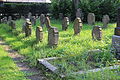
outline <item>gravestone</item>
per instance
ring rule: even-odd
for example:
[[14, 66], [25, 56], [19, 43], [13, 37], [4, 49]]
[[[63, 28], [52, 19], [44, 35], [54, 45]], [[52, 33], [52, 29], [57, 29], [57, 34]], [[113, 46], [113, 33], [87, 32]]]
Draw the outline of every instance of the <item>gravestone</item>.
[[28, 20], [29, 18], [31, 22], [32, 14], [30, 11], [28, 14]]
[[93, 13], [89, 13], [87, 19], [88, 24], [90, 25], [94, 25], [95, 23], [95, 14]]
[[35, 14], [36, 19], [38, 19], [39, 18], [38, 14]]
[[7, 23], [7, 17], [4, 17], [3, 21], [6, 25]]
[[42, 27], [37, 27], [36, 30], [36, 41], [39, 42], [39, 41], [42, 42], [43, 38], [43, 32]]
[[59, 19], [62, 20], [63, 20], [63, 16], [64, 18], [63, 13], [59, 13]]
[[8, 18], [8, 21], [11, 21], [12, 19], [12, 17], [10, 15]]
[[80, 32], [82, 28], [82, 22], [80, 18], [76, 18], [74, 21], [74, 35], [78, 35]]
[[29, 20], [31, 19], [26, 19], [26, 22], [23, 24], [22, 29], [23, 34], [25, 31], [26, 23], [31, 21]]
[[95, 40], [101, 40], [102, 38], [102, 30], [101, 26], [94, 26], [92, 32], [92, 39]]
[[10, 27], [11, 25], [11, 29], [16, 29], [16, 26], [15, 21], [11, 20], [9, 24]]
[[40, 21], [41, 27], [44, 27], [45, 21], [45, 16], [46, 15], [42, 14], [40, 16]]
[[103, 28], [107, 28], [108, 26], [108, 22], [109, 24], [110, 19], [108, 15], [104, 15], [102, 20], [103, 24]]
[[112, 40], [112, 46], [115, 50], [116, 56], [119, 60], [120, 58], [120, 7], [118, 8], [117, 17], [117, 27], [115, 29], [114, 34], [116, 35], [113, 35]]
[[29, 21], [26, 22], [25, 31], [25, 37], [27, 37], [31, 35], [32, 31], [31, 27], [32, 29], [32, 23]]
[[49, 17], [46, 17], [45, 22], [47, 29], [50, 29], [51, 27], [51, 25]]
[[31, 19], [32, 25], [36, 25], [36, 17], [34, 16], [33, 15]]
[[64, 17], [63, 21], [62, 22], [62, 30], [66, 30], [65, 31], [68, 29], [69, 23], [69, 18], [68, 17]]
[[77, 9], [76, 15], [76, 19], [78, 17], [83, 20], [83, 14], [81, 9], [79, 9], [81, 8]]
[[50, 27], [52, 28], [48, 29], [48, 45], [52, 47], [53, 46], [57, 46], [58, 45], [59, 33], [57, 28], [55, 27]]

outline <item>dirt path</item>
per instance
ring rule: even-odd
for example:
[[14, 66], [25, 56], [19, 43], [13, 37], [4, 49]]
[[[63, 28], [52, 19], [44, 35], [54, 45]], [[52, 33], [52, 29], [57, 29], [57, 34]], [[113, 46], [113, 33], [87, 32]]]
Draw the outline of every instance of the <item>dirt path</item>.
[[[26, 78], [30, 79], [31, 80], [49, 80], [47, 79], [46, 79], [44, 75], [43, 75], [41, 71], [35, 68], [30, 68], [28, 65], [28, 63], [23, 61], [25, 58], [19, 54], [15, 51], [11, 49], [9, 45], [7, 45], [0, 37], [0, 46], [1, 44], [4, 48], [4, 50], [8, 52], [10, 57], [12, 58], [18, 67], [20, 71], [25, 72], [23, 73], [30, 74], [32, 75], [27, 75]], [[33, 74], [31, 74], [31, 73], [32, 73]]]

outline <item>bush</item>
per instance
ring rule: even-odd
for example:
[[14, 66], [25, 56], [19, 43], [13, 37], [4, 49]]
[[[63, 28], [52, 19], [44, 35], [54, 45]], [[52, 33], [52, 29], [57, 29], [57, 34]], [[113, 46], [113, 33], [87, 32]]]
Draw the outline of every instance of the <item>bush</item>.
[[[95, 13], [96, 17], [97, 22], [98, 21], [101, 21], [103, 16], [103, 15], [108, 14], [110, 17], [111, 21], [116, 21], [116, 17], [117, 7], [120, 6], [120, 0], [80, 0], [79, 8], [81, 8], [83, 12], [84, 16], [84, 20], [85, 22], [87, 21], [87, 17], [88, 13]], [[59, 17], [59, 13], [63, 13], [65, 17], [66, 16], [71, 16], [71, 17], [73, 21], [75, 17], [75, 13], [76, 11], [73, 4], [72, 0], [53, 0], [52, 3], [51, 11], [55, 18], [58, 19]]]

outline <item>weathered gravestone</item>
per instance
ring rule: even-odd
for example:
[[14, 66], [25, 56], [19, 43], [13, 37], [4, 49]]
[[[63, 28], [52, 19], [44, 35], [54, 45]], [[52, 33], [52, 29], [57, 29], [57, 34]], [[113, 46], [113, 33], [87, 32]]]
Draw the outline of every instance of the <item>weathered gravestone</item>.
[[108, 22], [109, 24], [110, 19], [108, 15], [104, 15], [102, 20], [103, 24], [103, 28], [107, 28], [108, 26]]
[[42, 14], [40, 16], [40, 21], [41, 27], [43, 27], [45, 23], [45, 16], [46, 15]]
[[94, 25], [95, 23], [95, 14], [93, 13], [89, 13], [87, 19], [89, 25]]
[[81, 9], [79, 9], [81, 8], [77, 9], [76, 15], [76, 19], [78, 17], [83, 20], [83, 14]]
[[46, 17], [45, 22], [47, 29], [50, 29], [51, 27], [51, 25], [49, 17]]
[[12, 19], [12, 17], [10, 15], [8, 18], [8, 21], [11, 21]]
[[117, 19], [117, 28], [116, 26], [115, 30], [114, 34], [116, 35], [113, 35], [112, 40], [112, 45], [115, 50], [115, 51], [117, 54], [117, 58], [119, 58], [120, 60], [120, 7], [118, 8]]
[[28, 14], [28, 20], [29, 18], [31, 22], [32, 14], [30, 11]]
[[11, 20], [9, 23], [9, 25], [11, 28], [12, 29], [16, 29], [16, 26], [15, 21]]
[[4, 23], [7, 24], [7, 17], [4, 17], [3, 20]]
[[78, 35], [80, 32], [82, 28], [82, 22], [80, 18], [76, 18], [74, 21], [74, 35]]
[[36, 25], [36, 18], [37, 17], [33, 16], [31, 18], [32, 25]]
[[64, 18], [63, 13], [59, 13], [59, 19], [62, 20], [63, 20], [63, 16]]
[[59, 33], [57, 28], [55, 27], [50, 27], [52, 28], [48, 29], [48, 45], [51, 46], [57, 46], [58, 45]]
[[42, 42], [43, 38], [43, 32], [42, 27], [39, 27], [39, 25], [36, 29], [36, 41], [39, 42], [39, 41]]
[[68, 29], [69, 23], [69, 18], [68, 17], [64, 17], [63, 21], [62, 22], [62, 30], [66, 30], [65, 31]]
[[92, 32], [92, 39], [95, 40], [101, 40], [102, 38], [102, 30], [101, 26], [94, 26]]
[[31, 19], [26, 19], [26, 22], [23, 24], [22, 29], [23, 34], [25, 31], [26, 23], [31, 21], [29, 20]]
[[26, 22], [25, 31], [25, 37], [27, 37], [31, 35], [32, 31], [31, 27], [32, 29], [32, 23], [29, 21]]

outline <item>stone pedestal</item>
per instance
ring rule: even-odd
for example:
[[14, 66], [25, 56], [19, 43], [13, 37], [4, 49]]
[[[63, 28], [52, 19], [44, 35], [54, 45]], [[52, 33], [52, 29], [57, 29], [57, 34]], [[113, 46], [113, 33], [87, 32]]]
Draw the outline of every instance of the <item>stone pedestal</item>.
[[117, 53], [117, 58], [120, 58], [120, 36], [114, 35], [112, 37], [112, 46], [115, 50], [116, 55]]

